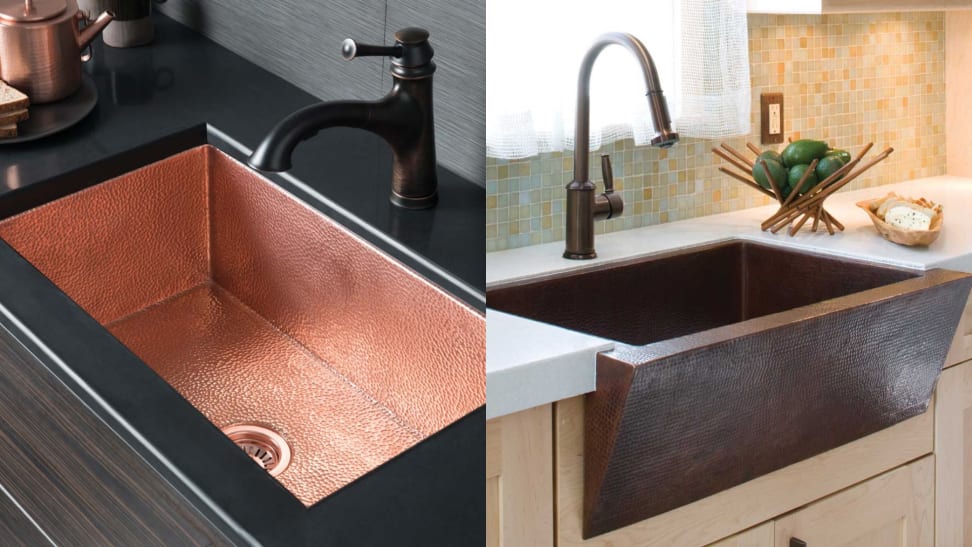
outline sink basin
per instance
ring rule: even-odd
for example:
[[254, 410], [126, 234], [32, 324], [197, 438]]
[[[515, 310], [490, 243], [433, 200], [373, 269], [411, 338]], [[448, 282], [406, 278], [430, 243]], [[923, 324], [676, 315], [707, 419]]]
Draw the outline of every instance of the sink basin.
[[[218, 428], [252, 432], [233, 439], [308, 508], [485, 404], [485, 317], [214, 147], [205, 144], [1, 221], [0, 236], [176, 390]], [[273, 433], [270, 437], [253, 436], [263, 429]]]
[[487, 292], [489, 307], [617, 341], [615, 350], [597, 356], [597, 390], [586, 396], [585, 439], [584, 537], [592, 537], [665, 512], [836, 447], [925, 412], [972, 284], [970, 275], [942, 270], [911, 271], [740, 241], [735, 241], [492, 287]]

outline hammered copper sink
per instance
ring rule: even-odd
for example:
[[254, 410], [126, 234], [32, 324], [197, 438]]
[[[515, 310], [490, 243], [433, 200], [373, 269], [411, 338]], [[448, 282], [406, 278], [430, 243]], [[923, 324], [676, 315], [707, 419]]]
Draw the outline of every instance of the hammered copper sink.
[[595, 536], [657, 515], [862, 437], [926, 411], [969, 292], [972, 275], [942, 270], [912, 271], [738, 241], [497, 286], [486, 291], [489, 307], [618, 341], [614, 350], [597, 356], [597, 388], [585, 400], [584, 537]]
[[276, 479], [308, 507], [485, 404], [485, 317], [213, 147], [203, 145], [0, 222], [0, 236], [168, 382], [219, 428], [241, 423], [261, 424], [282, 435], [292, 451], [291, 463]]

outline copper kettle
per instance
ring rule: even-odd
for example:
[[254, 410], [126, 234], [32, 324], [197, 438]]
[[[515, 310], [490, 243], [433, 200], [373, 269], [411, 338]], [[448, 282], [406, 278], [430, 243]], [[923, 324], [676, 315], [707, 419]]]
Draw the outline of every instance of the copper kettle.
[[102, 13], [82, 30], [79, 25], [86, 18], [78, 8], [76, 0], [0, 0], [0, 79], [27, 94], [32, 103], [43, 103], [56, 101], [69, 96], [79, 89], [81, 82], [81, 63], [91, 57], [81, 53], [113, 18], [113, 14], [108, 11]]

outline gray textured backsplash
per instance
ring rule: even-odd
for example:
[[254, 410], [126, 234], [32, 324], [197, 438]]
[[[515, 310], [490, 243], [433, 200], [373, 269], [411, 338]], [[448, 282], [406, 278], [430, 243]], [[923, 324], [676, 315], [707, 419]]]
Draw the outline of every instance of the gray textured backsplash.
[[397, 29], [417, 25], [430, 31], [438, 69], [435, 75], [436, 131], [438, 162], [479, 184], [485, 184], [485, 0], [280, 0], [273, 2], [214, 0], [171, 0], [157, 7], [161, 12], [190, 26], [222, 45], [324, 100], [378, 99], [391, 88], [391, 78], [386, 72], [389, 63], [367, 58], [345, 62], [339, 53], [342, 39], [351, 38], [363, 43], [390, 44]]

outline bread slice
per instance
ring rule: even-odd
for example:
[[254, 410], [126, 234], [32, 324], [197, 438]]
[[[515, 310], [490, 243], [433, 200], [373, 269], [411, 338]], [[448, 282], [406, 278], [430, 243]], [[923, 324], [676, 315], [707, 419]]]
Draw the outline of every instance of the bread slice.
[[8, 125], [12, 123], [18, 123], [29, 119], [29, 111], [25, 109], [20, 110], [8, 113], [0, 113], [0, 126]]
[[28, 108], [29, 104], [28, 96], [23, 93], [1, 81], [0, 82], [0, 114], [6, 114]]
[[14, 124], [0, 125], [0, 138], [10, 138], [18, 136], [17, 126], [14, 122]]

